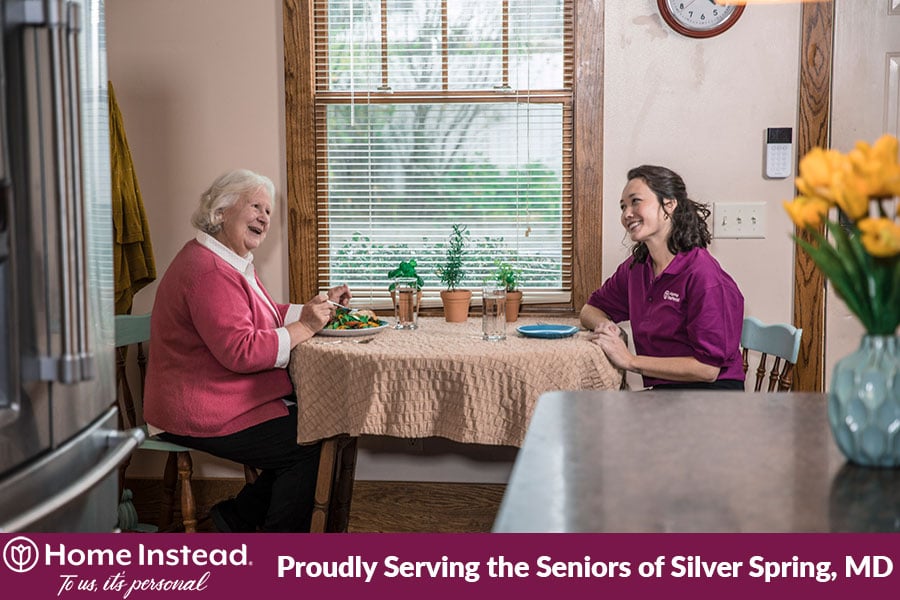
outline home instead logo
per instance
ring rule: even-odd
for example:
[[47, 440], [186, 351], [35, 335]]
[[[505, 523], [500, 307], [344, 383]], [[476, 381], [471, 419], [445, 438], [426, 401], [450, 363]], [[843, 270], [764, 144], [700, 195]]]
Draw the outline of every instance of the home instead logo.
[[3, 550], [3, 561], [6, 567], [11, 571], [17, 573], [24, 573], [33, 569], [37, 564], [39, 560], [39, 551], [37, 545], [29, 538], [22, 536], [17, 536], [8, 541]]
[[[139, 542], [135, 548], [89, 548], [67, 547], [63, 544], [44, 544], [43, 557], [44, 566], [90, 567], [101, 566], [126, 567], [132, 566], [153, 567], [243, 567], [252, 566], [253, 562], [248, 559], [247, 543], [233, 548], [192, 548], [185, 544], [167, 548], [151, 547]], [[25, 573], [32, 570], [41, 560], [41, 550], [35, 542], [24, 536], [18, 536], [8, 540], [3, 549], [3, 562], [10, 571], [17, 573]]]
[[671, 301], [676, 303], [680, 303], [681, 299], [679, 294], [665, 289], [663, 296], [663, 300]]

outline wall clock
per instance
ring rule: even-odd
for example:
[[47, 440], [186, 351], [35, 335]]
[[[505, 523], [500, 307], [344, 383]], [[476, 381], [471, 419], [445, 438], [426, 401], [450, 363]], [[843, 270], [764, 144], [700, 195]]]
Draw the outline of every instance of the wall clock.
[[659, 11], [666, 23], [677, 32], [688, 37], [699, 38], [707, 38], [719, 35], [734, 25], [744, 10], [745, 5], [731, 5], [725, 6], [717, 4], [714, 0], [657, 0]]

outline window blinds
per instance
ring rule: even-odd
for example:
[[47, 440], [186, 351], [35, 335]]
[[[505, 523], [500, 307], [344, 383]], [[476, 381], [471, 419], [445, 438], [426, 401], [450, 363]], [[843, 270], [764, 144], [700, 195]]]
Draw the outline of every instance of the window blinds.
[[572, 220], [572, 9], [570, 0], [314, 0], [314, 18], [317, 202], [320, 288], [347, 282], [357, 297], [387, 298], [388, 272], [402, 260], [416, 259], [426, 287], [426, 304], [443, 287], [434, 271], [443, 262], [453, 223], [464, 224], [470, 232], [463, 287], [476, 287], [492, 275], [497, 261], [510, 262], [523, 272], [527, 299], [533, 302], [568, 301], [571, 288]]

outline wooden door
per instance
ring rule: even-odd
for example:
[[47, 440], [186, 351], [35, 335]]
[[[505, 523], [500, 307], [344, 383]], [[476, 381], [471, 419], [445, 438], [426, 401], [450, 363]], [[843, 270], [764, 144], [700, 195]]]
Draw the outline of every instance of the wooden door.
[[[900, 14], [900, 0], [835, 0], [831, 138], [831, 147], [844, 152], [852, 148], [857, 140], [873, 141], [886, 132], [900, 137]], [[858, 321], [829, 287], [826, 297], [825, 389], [827, 389], [835, 362], [857, 348], [864, 331]]]

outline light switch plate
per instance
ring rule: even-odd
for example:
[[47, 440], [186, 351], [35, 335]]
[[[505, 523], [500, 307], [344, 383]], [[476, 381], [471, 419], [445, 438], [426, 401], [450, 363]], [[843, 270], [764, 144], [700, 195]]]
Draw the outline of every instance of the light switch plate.
[[714, 203], [714, 238], [766, 238], [766, 202], [749, 202], [747, 203]]

